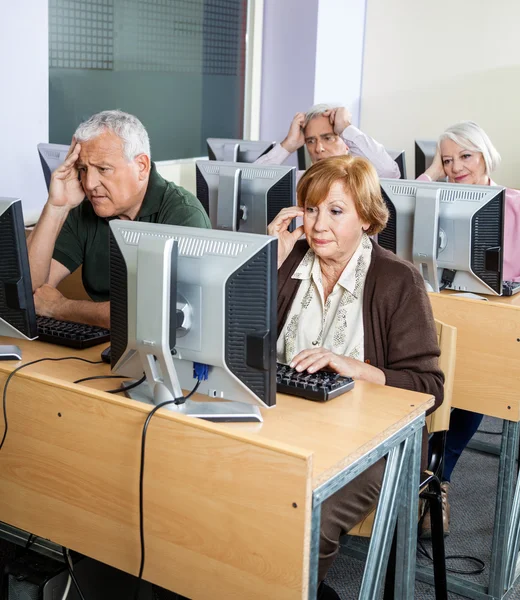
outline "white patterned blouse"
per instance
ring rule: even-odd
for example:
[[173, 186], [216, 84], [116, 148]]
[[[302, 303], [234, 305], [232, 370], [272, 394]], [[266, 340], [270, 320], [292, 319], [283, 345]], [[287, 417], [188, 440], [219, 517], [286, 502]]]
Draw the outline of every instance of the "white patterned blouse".
[[289, 311], [285, 324], [277, 341], [277, 362], [288, 364], [300, 352], [306, 349], [324, 347], [337, 354], [364, 361], [363, 294], [366, 276], [371, 261], [372, 245], [368, 236], [363, 234], [360, 244], [325, 302], [319, 258], [309, 249], [294, 273], [292, 278], [302, 280]]

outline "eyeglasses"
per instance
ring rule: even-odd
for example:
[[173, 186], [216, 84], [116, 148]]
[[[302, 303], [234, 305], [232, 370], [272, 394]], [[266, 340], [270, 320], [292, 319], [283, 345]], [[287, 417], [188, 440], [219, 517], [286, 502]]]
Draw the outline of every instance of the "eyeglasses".
[[[323, 134], [319, 136], [319, 141], [321, 145], [326, 146], [330, 146], [334, 144], [339, 140], [339, 136], [333, 133], [326, 133], [328, 134]], [[317, 138], [313, 137], [308, 137], [305, 141], [307, 148], [314, 148], [317, 144]]]

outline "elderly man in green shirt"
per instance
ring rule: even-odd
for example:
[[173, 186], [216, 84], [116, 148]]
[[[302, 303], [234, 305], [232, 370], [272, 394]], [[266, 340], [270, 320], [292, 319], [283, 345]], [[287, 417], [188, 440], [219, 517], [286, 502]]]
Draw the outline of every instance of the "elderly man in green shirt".
[[[207, 228], [211, 227], [209, 219], [198, 199], [186, 190], [162, 178], [151, 160], [149, 138], [144, 126], [136, 117], [118, 110], [97, 113], [79, 126], [75, 133], [66, 160], [52, 175], [48, 199], [38, 223], [28, 240], [28, 248], [36, 312], [41, 315], [106, 327], [110, 327], [109, 290], [109, 219], [119, 219]], [[92, 301], [76, 301], [65, 298], [55, 287], [80, 265], [84, 265], [82, 273], [84, 286]]]

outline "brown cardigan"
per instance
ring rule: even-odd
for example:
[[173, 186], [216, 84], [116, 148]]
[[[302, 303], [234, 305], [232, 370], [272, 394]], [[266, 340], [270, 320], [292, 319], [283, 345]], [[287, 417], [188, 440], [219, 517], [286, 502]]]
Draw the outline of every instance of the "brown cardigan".
[[[422, 277], [414, 266], [372, 242], [373, 246], [371, 261], [366, 277], [363, 299], [364, 357], [366, 362], [382, 370], [386, 377], [386, 385], [431, 394], [435, 397], [435, 404], [430, 413], [442, 404], [444, 376], [438, 365], [439, 349], [435, 324], [429, 299], [427, 295]], [[278, 271], [278, 335], [280, 334], [301, 281], [291, 277], [309, 248], [306, 241], [300, 240]], [[426, 450], [423, 443], [423, 459]]]

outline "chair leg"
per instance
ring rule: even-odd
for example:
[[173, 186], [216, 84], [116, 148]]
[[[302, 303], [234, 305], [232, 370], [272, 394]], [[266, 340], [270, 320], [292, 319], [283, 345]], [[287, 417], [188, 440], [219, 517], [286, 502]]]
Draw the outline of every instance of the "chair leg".
[[448, 600], [447, 583], [443, 524], [442, 509], [442, 500], [440, 482], [438, 478], [433, 478], [430, 483], [431, 492], [429, 491], [421, 494], [429, 500], [430, 506], [432, 545], [433, 562], [435, 589], [435, 596], [436, 600]]

